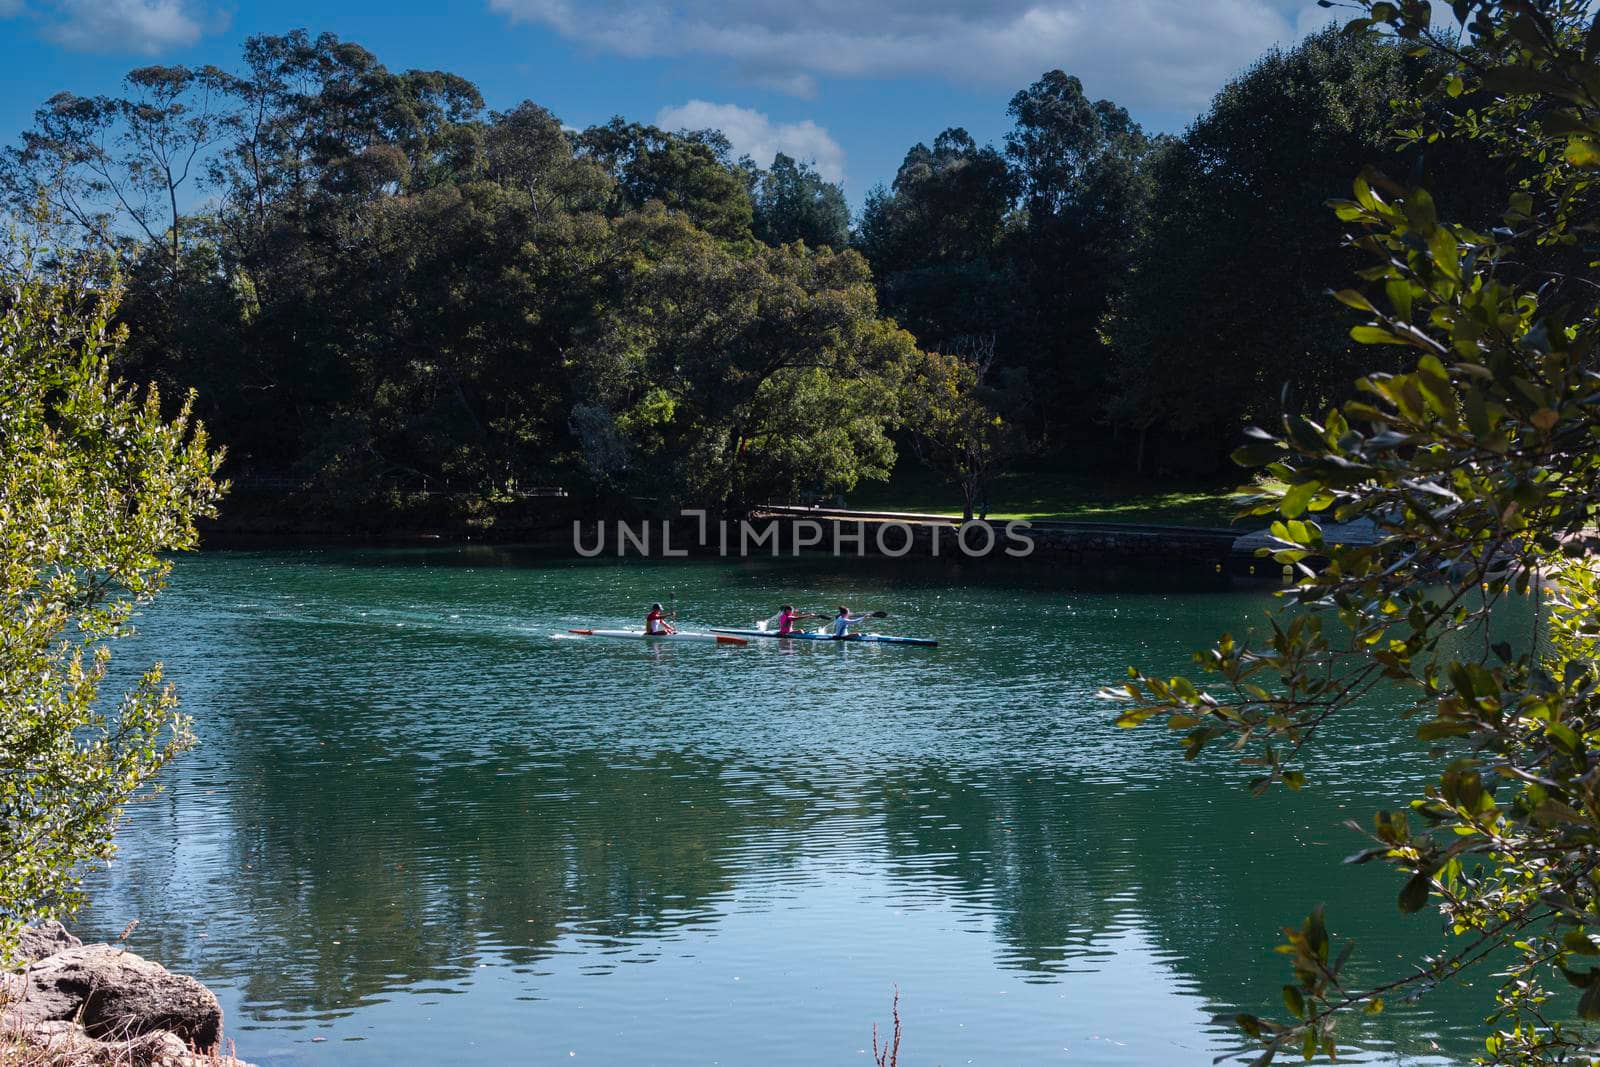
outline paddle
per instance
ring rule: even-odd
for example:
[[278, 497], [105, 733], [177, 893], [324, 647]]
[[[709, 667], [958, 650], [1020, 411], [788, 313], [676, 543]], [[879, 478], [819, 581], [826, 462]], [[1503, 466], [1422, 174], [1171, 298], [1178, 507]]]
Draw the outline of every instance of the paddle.
[[[879, 610], [863, 613], [855, 618], [860, 619], [879, 619], [888, 617], [888, 612]], [[821, 634], [828, 634], [831, 630], [831, 623], [815, 631]], [[832, 619], [838, 616], [830, 616], [825, 613], [819, 612], [815, 613], [819, 618]], [[859, 636], [855, 634], [848, 634], [841, 638], [835, 639], [847, 639]]]

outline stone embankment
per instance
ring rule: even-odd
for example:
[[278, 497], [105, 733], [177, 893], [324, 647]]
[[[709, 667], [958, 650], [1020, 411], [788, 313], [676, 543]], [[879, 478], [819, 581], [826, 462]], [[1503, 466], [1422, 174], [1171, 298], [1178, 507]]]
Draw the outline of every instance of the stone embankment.
[[174, 973], [127, 950], [107, 944], [85, 945], [54, 921], [23, 931], [19, 969], [0, 974], [0, 1062], [43, 1067], [186, 1067], [248, 1067], [225, 1050], [222, 1035], [222, 1010], [215, 995], [195, 979]]

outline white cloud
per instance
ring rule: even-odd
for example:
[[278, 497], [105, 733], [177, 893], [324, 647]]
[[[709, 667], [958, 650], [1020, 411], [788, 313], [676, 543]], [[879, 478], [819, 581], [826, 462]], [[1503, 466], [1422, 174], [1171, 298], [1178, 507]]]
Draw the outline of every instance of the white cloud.
[[194, 44], [208, 29], [205, 16], [183, 0], [58, 0], [46, 8], [50, 12], [43, 31], [48, 38], [65, 47], [77, 51], [155, 55]]
[[21, 14], [23, 10], [23, 5], [22, 0], [0, 0], [0, 18], [10, 18]]
[[808, 119], [793, 123], [774, 123], [765, 113], [731, 104], [718, 104], [700, 100], [690, 100], [686, 104], [664, 107], [656, 114], [655, 125], [670, 130], [718, 129], [728, 138], [736, 155], [748, 155], [763, 167], [769, 166], [777, 153], [782, 152], [798, 160], [813, 162], [819, 174], [828, 181], [839, 182], [844, 178], [845, 152], [825, 128]]
[[1202, 107], [1219, 86], [1271, 45], [1291, 43], [1328, 12], [1311, 7], [1309, 0], [906, 0], [684, 0], [669, 5], [653, 0], [489, 0], [489, 6], [513, 20], [540, 24], [585, 45], [630, 56], [712, 56], [726, 58], [749, 81], [802, 96], [815, 91], [815, 78], [935, 76], [954, 82], [1022, 87], [1047, 69], [1060, 68], [1081, 76], [1090, 92], [1130, 106]]

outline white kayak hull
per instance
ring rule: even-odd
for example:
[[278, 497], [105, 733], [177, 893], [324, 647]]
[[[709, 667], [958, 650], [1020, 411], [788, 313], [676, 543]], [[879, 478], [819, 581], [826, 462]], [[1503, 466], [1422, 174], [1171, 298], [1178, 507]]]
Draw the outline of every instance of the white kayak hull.
[[571, 629], [567, 632], [577, 635], [621, 639], [629, 639], [655, 641], [687, 641], [710, 642], [728, 645], [746, 645], [749, 641], [741, 636], [712, 633], [681, 632], [669, 634], [648, 634], [641, 630], [601, 629]]

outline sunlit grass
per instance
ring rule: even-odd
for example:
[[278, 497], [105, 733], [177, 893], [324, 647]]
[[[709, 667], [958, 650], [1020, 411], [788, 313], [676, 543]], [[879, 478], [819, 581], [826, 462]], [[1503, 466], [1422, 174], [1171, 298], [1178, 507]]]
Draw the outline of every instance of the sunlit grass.
[[[1229, 498], [1233, 487], [1227, 484], [1154, 485], [1150, 482], [1022, 470], [999, 475], [990, 491], [990, 519], [1013, 519], [1116, 522], [1201, 526], [1230, 526], [1238, 506]], [[849, 507], [870, 510], [959, 515], [961, 508], [960, 490], [920, 464], [901, 462], [888, 483], [865, 483], [847, 497]]]

